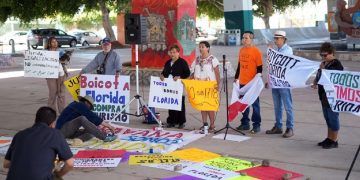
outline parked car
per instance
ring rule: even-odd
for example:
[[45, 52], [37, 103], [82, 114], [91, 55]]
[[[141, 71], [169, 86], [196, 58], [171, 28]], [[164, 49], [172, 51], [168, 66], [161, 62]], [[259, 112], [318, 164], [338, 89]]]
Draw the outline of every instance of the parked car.
[[8, 45], [17, 44], [26, 44], [27, 42], [27, 32], [25, 31], [15, 31], [7, 33], [2, 36], [1, 35], [0, 41], [4, 44], [10, 44]]
[[93, 32], [85, 31], [87, 32], [75, 32], [74, 35], [76, 38], [78, 43], [82, 45], [83, 46], [89, 46], [91, 44], [96, 44], [101, 45], [102, 41], [102, 38]]
[[43, 46], [43, 39], [45, 38], [54, 37], [57, 39], [59, 47], [60, 47], [63, 45], [68, 45], [71, 47], [75, 47], [77, 43], [76, 37], [74, 36], [69, 35], [65, 32], [61, 30], [57, 29], [30, 29], [27, 35], [28, 42], [29, 40], [30, 45], [33, 49], [37, 49], [38, 46]]

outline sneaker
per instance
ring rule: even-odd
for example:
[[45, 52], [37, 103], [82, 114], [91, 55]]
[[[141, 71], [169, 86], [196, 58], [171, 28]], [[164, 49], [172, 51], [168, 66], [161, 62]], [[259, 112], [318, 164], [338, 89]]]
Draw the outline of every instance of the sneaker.
[[284, 138], [288, 138], [293, 136], [294, 135], [293, 130], [294, 129], [287, 128], [284, 134], [283, 135]]
[[322, 145], [322, 148], [325, 149], [338, 148], [338, 141], [334, 141], [330, 139]]
[[241, 125], [239, 126], [235, 129], [243, 131], [246, 130], [250, 130], [250, 126], [248, 125]]
[[166, 128], [170, 128], [175, 127], [175, 124], [169, 123], [166, 125]]
[[111, 142], [117, 139], [117, 136], [115, 135], [107, 135], [105, 139], [102, 141], [107, 142]]
[[178, 129], [183, 129], [185, 126], [185, 124], [183, 123], [181, 124], [179, 124]]
[[331, 139], [327, 138], [321, 142], [318, 143], [318, 146], [324, 146], [322, 145], [326, 143]]
[[282, 134], [283, 132], [281, 128], [278, 128], [274, 126], [271, 130], [268, 130], [267, 129], [266, 134]]
[[251, 134], [255, 134], [259, 132], [260, 132], [261, 128], [260, 130], [260, 127], [253, 127], [253, 128], [250, 132]]

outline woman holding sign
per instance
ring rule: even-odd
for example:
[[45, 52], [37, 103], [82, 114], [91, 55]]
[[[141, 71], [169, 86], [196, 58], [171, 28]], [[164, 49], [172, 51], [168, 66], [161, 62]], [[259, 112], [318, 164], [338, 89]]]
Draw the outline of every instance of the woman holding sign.
[[[58, 78], [46, 78], [47, 84], [49, 91], [48, 106], [52, 108], [56, 111], [57, 110], [59, 114], [62, 112], [65, 106], [65, 84], [64, 86], [65, 75], [67, 75], [67, 71], [65, 65], [59, 61], [60, 65], [59, 66], [59, 73]], [[59, 51], [59, 57], [61, 57], [64, 53], [64, 51], [58, 49], [58, 43], [55, 37], [50, 37], [48, 40], [47, 44], [46, 49], [50, 51]], [[56, 107], [57, 104], [57, 109]]]
[[[209, 42], [205, 41], [201, 41], [199, 44], [200, 56], [198, 56], [191, 66], [191, 71], [192, 73], [190, 77], [191, 79], [209, 81], [216, 81], [217, 83], [217, 87], [213, 87], [218, 91], [219, 91], [220, 76], [219, 67], [219, 63], [218, 59], [214, 56], [210, 54], [210, 46]], [[210, 132], [214, 132], [215, 130], [215, 112], [213, 111], [201, 111], [202, 119], [204, 125], [201, 129], [205, 126], [207, 126], [207, 117], [209, 117], [210, 121], [209, 133]]]
[[[166, 62], [163, 70], [159, 78], [163, 81], [165, 77], [166, 78], [172, 78], [175, 82], [179, 79], [184, 79], [188, 78], [190, 74], [190, 70], [188, 65], [186, 61], [182, 58], [180, 58], [180, 48], [176, 45], [172, 45], [169, 49], [169, 56], [172, 58]], [[167, 119], [167, 127], [169, 128], [173, 127], [178, 124], [178, 128], [180, 129], [184, 128], [186, 120], [185, 109], [185, 98], [183, 94], [182, 99], [182, 107], [181, 111], [171, 110], [169, 110], [169, 115]]]
[[335, 54], [335, 48], [331, 43], [326, 42], [321, 45], [320, 50], [320, 55], [323, 60], [321, 63], [312, 87], [312, 88], [316, 89], [317, 84], [318, 90], [319, 98], [321, 102], [323, 114], [327, 124], [328, 130], [327, 138], [321, 142], [318, 143], [318, 145], [325, 149], [336, 148], [338, 147], [338, 143], [337, 139], [340, 126], [339, 121], [339, 112], [333, 112], [328, 101], [324, 87], [322, 85], [318, 85], [318, 82], [321, 76], [321, 69], [338, 70], [342, 70], [344, 69], [340, 61], [336, 59]]

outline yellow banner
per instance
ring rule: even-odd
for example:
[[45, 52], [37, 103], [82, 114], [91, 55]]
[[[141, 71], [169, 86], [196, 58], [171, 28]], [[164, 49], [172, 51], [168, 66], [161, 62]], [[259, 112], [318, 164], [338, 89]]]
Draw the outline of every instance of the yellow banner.
[[188, 149], [180, 150], [169, 153], [169, 155], [172, 155], [180, 158], [181, 159], [196, 162], [200, 162], [216, 158], [220, 157], [220, 155], [218, 154], [203, 150], [195, 148], [190, 148]]
[[80, 76], [73, 76], [73, 77], [65, 81], [64, 80], [64, 84], [67, 89], [75, 101], [79, 100], [78, 99], [79, 94], [80, 96]]
[[155, 154], [153, 155], [131, 155], [129, 158], [129, 165], [150, 164], [173, 164], [180, 163], [180, 159], [172, 155], [167, 155]]
[[225, 169], [231, 171], [237, 171], [250, 168], [255, 167], [251, 162], [243, 160], [233, 158], [229, 157], [221, 157], [217, 158], [205, 161], [204, 164], [220, 168]]
[[217, 84], [216, 81], [210, 81], [190, 80], [182, 80], [182, 81], [185, 86], [189, 101], [193, 108], [202, 111], [218, 111], [219, 107], [219, 96], [218, 92], [216, 88]]

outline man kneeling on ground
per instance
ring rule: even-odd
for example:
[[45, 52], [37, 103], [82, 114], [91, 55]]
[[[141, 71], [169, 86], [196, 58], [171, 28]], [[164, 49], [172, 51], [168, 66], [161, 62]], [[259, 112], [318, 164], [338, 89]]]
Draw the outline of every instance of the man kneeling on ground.
[[[59, 130], [54, 129], [56, 117], [56, 111], [49, 107], [41, 107], [36, 114], [35, 124], [31, 127], [16, 133], [6, 154], [3, 166], [9, 169], [7, 180], [18, 180], [22, 179], [31, 180], [54, 179], [54, 176], [60, 178], [72, 169], [74, 161], [72, 157], [73, 155], [64, 137]], [[58, 157], [60, 161], [65, 161], [64, 166], [59, 170], [53, 171], [56, 157]]]
[[[79, 96], [79, 102], [75, 101], [71, 103], [63, 110], [58, 119], [56, 124], [56, 128], [60, 130], [66, 138], [73, 139], [76, 144], [80, 144], [85, 141], [89, 140], [95, 136], [97, 138], [106, 142], [110, 142], [116, 139], [115, 131], [114, 127], [109, 124], [110, 123], [104, 122], [101, 118], [91, 111], [93, 109], [93, 105], [94, 99], [90, 96], [85, 96], [83, 97]], [[109, 128], [112, 134], [107, 135], [99, 130], [97, 126], [100, 125]], [[79, 128], [83, 127], [83, 129]]]

